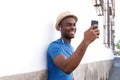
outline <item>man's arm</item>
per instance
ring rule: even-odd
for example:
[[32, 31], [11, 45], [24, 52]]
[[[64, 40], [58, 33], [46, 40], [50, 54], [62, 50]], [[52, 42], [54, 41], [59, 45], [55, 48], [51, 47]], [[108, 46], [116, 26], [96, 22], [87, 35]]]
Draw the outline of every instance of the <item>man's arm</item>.
[[78, 66], [82, 59], [84, 55], [86, 50], [90, 43], [92, 43], [97, 37], [98, 39], [99, 34], [99, 30], [97, 29], [93, 29], [93, 26], [91, 27], [86, 31], [85, 31], [84, 35], [84, 39], [83, 40], [72, 55], [68, 58], [66, 58], [64, 54], [61, 54], [55, 57], [54, 62], [58, 67], [66, 73], [69, 74], [70, 73]]

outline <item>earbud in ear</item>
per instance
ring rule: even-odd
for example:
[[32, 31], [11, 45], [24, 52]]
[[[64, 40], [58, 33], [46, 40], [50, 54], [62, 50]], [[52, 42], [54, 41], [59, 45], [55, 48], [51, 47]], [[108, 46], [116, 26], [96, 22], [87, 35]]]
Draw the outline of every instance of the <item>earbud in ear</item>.
[[61, 28], [59, 28], [59, 31], [61, 31]]

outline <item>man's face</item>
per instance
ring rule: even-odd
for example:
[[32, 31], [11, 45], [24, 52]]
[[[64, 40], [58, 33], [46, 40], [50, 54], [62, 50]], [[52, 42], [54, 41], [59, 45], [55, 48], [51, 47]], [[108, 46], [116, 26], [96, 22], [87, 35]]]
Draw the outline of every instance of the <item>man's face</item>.
[[76, 20], [72, 17], [68, 17], [64, 19], [60, 24], [61, 28], [61, 32], [62, 36], [63, 37], [67, 39], [71, 39], [74, 38], [76, 31]]

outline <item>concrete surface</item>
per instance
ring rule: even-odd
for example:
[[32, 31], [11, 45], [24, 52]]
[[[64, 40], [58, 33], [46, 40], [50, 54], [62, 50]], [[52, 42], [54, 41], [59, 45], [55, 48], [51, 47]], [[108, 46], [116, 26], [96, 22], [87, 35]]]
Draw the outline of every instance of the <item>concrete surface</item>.
[[[113, 63], [113, 59], [108, 59], [110, 60], [97, 61], [97, 62], [82, 64], [80, 64], [74, 72], [74, 76], [75, 80], [108, 80], [109, 76], [109, 73], [112, 67]], [[0, 77], [0, 80], [47, 80], [47, 70], [44, 70], [40, 71], [26, 73], [13, 75], [12, 75]], [[114, 79], [113, 78], [112, 76], [114, 76], [114, 75], [110, 76], [112, 77], [112, 79], [109, 80], [113, 80], [120, 80], [120, 78], [118, 79], [117, 78], [119, 77], [115, 77]], [[115, 66], [119, 66], [118, 64], [114, 64]], [[116, 75], [120, 75], [117, 73], [113, 73]], [[115, 71], [116, 69], [117, 68], [119, 67], [115, 67]]]
[[114, 63], [110, 73], [110, 76], [108, 80], [120, 80], [120, 57], [115, 57], [114, 59]]

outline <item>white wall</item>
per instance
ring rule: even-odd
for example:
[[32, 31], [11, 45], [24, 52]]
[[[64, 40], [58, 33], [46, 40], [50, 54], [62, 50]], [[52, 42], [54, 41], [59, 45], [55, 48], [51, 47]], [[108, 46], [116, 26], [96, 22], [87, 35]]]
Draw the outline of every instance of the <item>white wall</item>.
[[120, 21], [119, 23], [120, 19], [120, 9], [119, 8], [120, 4], [120, 0], [115, 0], [115, 42], [117, 43], [119, 39], [120, 41]]
[[[59, 32], [55, 30], [54, 26], [56, 17], [59, 13], [59, 12], [63, 11], [68, 10], [72, 12], [78, 16], [79, 20], [77, 24], [78, 28], [76, 36], [72, 43], [75, 48], [82, 39], [83, 37], [83, 33], [90, 25], [90, 21], [93, 19], [99, 19], [101, 24], [102, 22], [102, 18], [96, 16], [95, 10], [93, 7], [91, 0], [1, 0], [0, 3], [0, 76], [10, 75], [15, 74], [29, 72], [41, 70], [46, 69], [46, 50], [48, 45], [51, 41], [56, 39], [60, 37]], [[111, 55], [108, 49], [108, 53], [106, 55], [103, 46], [103, 38], [102, 40], [103, 35], [101, 34], [100, 38], [93, 43], [95, 45], [91, 45], [92, 47], [88, 49], [82, 62], [83, 63], [97, 61], [105, 59], [112, 58]], [[100, 27], [101, 31], [102, 29], [102, 24]]]

